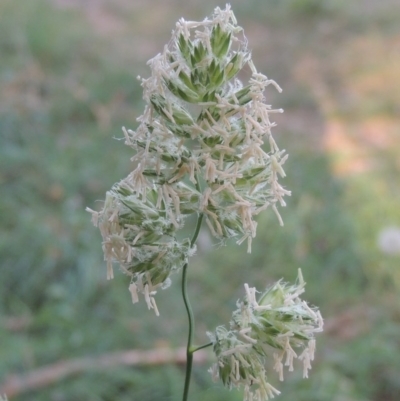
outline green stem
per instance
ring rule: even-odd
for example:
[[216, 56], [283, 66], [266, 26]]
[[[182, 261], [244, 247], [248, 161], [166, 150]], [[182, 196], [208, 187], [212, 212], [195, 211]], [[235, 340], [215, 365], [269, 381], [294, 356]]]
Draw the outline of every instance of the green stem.
[[183, 268], [182, 283], [182, 294], [184, 302], [188, 316], [189, 324], [189, 329], [187, 346], [186, 359], [186, 372], [184, 388], [183, 397], [183, 401], [187, 401], [191, 375], [193, 359], [193, 354], [190, 349], [193, 340], [194, 318], [191, 306], [188, 299], [187, 294], [187, 270], [188, 264], [186, 263]]
[[191, 349], [192, 354], [193, 353], [197, 352], [197, 351], [208, 347], [213, 345], [213, 342], [209, 342], [209, 343], [201, 345], [202, 346], [198, 346]]
[[[194, 317], [187, 293], [187, 273], [188, 263], [186, 263], [183, 268], [182, 281], [182, 294], [184, 302], [188, 316], [189, 325], [188, 340], [187, 344], [186, 361], [186, 372], [184, 388], [183, 397], [183, 401], [187, 401], [188, 394], [191, 376], [192, 367], [193, 361], [193, 353], [196, 351], [192, 349], [194, 326]], [[199, 234], [203, 218], [203, 214], [199, 214], [198, 218], [195, 231], [192, 239], [191, 240], [191, 246], [193, 246], [196, 241]]]

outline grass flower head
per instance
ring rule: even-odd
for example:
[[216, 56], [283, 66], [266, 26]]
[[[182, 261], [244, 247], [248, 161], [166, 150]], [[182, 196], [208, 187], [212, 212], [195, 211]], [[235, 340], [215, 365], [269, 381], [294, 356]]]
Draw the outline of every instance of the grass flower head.
[[303, 364], [303, 376], [308, 378], [308, 371], [311, 367], [311, 362], [314, 358], [315, 344], [314, 334], [322, 331], [323, 321], [319, 312], [316, 308], [312, 308], [299, 297], [304, 291], [305, 284], [300, 270], [297, 283], [292, 286], [279, 282], [265, 290], [256, 301], [256, 289], [245, 284], [246, 297], [237, 303], [238, 309], [233, 314], [229, 330], [223, 326], [218, 327], [215, 332], [209, 334], [214, 346], [217, 361], [210, 370], [215, 380], [221, 379], [224, 384], [229, 387], [244, 387], [244, 401], [265, 401], [280, 393], [268, 381], [266, 368], [269, 361], [273, 362], [273, 368], [278, 374], [281, 381], [284, 377], [284, 366], [287, 366], [289, 371], [293, 371], [295, 358], [301, 360]]
[[[112, 263], [118, 262], [122, 270], [130, 276], [133, 299], [137, 299], [135, 291], [143, 292], [151, 308], [156, 309], [151, 295], [160, 287], [165, 287], [171, 273], [178, 270], [194, 251], [188, 239], [178, 241], [176, 233], [184, 226], [186, 217], [192, 214], [202, 214], [212, 235], [221, 240], [235, 236], [239, 244], [247, 241], [249, 253], [252, 240], [256, 235], [256, 215], [270, 206], [283, 224], [276, 205], [285, 206], [284, 196], [291, 194], [278, 183], [278, 176], [285, 177], [283, 165], [287, 158], [284, 150], [280, 150], [272, 137], [270, 115], [283, 110], [275, 110], [265, 103], [265, 89], [270, 85], [281, 91], [276, 83], [257, 71], [252, 61], [243, 32], [229, 6], [224, 9], [216, 8], [211, 17], [199, 22], [179, 20], [169, 43], [162, 52], [148, 62], [152, 73], [149, 78], [140, 78], [146, 105], [143, 115], [138, 118], [139, 125], [136, 131], [123, 128], [125, 143], [135, 151], [132, 159], [136, 166], [134, 171], [109, 191], [102, 212], [92, 212], [95, 223], [99, 226], [103, 239], [103, 248], [108, 267], [108, 277], [113, 278]], [[245, 85], [238, 77], [241, 72], [250, 76]], [[270, 150], [262, 149], [266, 139]]]

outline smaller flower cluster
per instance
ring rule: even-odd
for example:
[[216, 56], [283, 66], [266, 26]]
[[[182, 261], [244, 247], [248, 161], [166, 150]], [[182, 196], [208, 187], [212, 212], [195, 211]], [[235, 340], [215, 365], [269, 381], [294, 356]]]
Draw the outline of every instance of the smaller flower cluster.
[[[170, 206], [163, 195], [163, 191], [147, 190], [145, 198], [138, 196], [132, 187], [131, 176], [128, 177], [113, 186], [112, 190], [107, 192], [103, 209], [100, 213], [87, 208], [92, 214], [92, 220], [95, 226], [98, 226], [103, 238], [103, 250], [105, 259], [107, 263], [107, 279], [113, 279], [113, 261], [117, 260], [122, 271], [131, 277], [131, 283], [129, 287], [133, 303], [138, 302], [138, 292], [143, 293], [149, 309], [154, 309], [156, 314], [160, 315], [154, 297], [158, 288], [167, 288], [170, 283], [169, 275], [179, 270], [188, 260], [195, 250], [191, 245], [189, 239], [178, 242], [175, 236], [176, 232], [181, 226], [181, 220], [171, 217]], [[186, 191], [185, 184], [181, 183], [176, 186], [176, 191], [181, 191], [180, 195], [182, 200], [189, 195], [193, 197], [193, 191]], [[184, 201], [180, 205], [181, 211], [185, 211]], [[192, 202], [191, 198], [188, 202]]]
[[[223, 326], [218, 327], [214, 333], [209, 333], [214, 349], [218, 361], [210, 369], [214, 380], [221, 379], [224, 385], [231, 387], [244, 387], [244, 401], [265, 401], [280, 393], [267, 381], [266, 364], [267, 360], [273, 358], [274, 362], [273, 369], [279, 373], [279, 380], [283, 380], [284, 365], [288, 367], [288, 371], [293, 371], [293, 361], [297, 358], [303, 362], [303, 377], [308, 377], [308, 371], [311, 367], [311, 362], [314, 358], [315, 344], [314, 333], [322, 331], [323, 321], [319, 311], [315, 308], [311, 308], [303, 301], [299, 297], [304, 291], [305, 284], [300, 269], [297, 284], [292, 286], [279, 282], [265, 291], [257, 301], [255, 288], [251, 288], [245, 283], [246, 295], [244, 300], [237, 303], [238, 309], [233, 312], [229, 330]], [[297, 348], [301, 348], [301, 353], [296, 352]]]

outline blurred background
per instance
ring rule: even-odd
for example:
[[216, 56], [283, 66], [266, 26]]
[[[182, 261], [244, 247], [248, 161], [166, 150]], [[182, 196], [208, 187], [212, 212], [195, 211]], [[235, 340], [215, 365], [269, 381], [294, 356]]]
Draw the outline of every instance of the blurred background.
[[[161, 314], [160, 318], [147, 310], [144, 302], [132, 306], [126, 276], [118, 273], [112, 282], [107, 282], [99, 231], [92, 226], [86, 206], [96, 209], [113, 183], [129, 173], [131, 150], [120, 142], [122, 125], [135, 129], [143, 107], [137, 75], [148, 76], [147, 60], [161, 51], [178, 19], [200, 20], [226, 2], [215, 0], [0, 0], [0, 393], [15, 401], [133, 401], [180, 401], [184, 375], [183, 363], [163, 361], [166, 349], [178, 349], [186, 344], [187, 324], [177, 276], [171, 288], [156, 295]], [[189, 278], [190, 293], [197, 318], [196, 343], [208, 342], [204, 332], [227, 322], [246, 282], [259, 288], [281, 278], [292, 282], [301, 266], [307, 284], [305, 299], [321, 308], [327, 327], [317, 342], [317, 357], [308, 380], [302, 380], [301, 364], [280, 384], [272, 371], [270, 381], [282, 391], [280, 401], [400, 401], [400, 4], [398, 0], [231, 0], [239, 24], [245, 29], [257, 68], [284, 87], [281, 95], [272, 88], [267, 91], [268, 103], [286, 112], [276, 116], [275, 139], [290, 155], [283, 184], [294, 193], [281, 212], [286, 226], [280, 228], [272, 212], [260, 216], [258, 233], [251, 256], [233, 242], [222, 248], [213, 247], [205, 233], [200, 238], [198, 255], [192, 260]], [[195, 366], [191, 388], [191, 401], [241, 401], [241, 392], [226, 390], [211, 381], [207, 370], [213, 361], [207, 350]], [[160, 350], [159, 355], [139, 354], [135, 351]]]

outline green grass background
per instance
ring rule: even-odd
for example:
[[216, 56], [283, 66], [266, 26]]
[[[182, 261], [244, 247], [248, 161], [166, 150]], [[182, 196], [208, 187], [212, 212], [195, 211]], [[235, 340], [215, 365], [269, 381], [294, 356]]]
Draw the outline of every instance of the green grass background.
[[[120, 142], [122, 125], [133, 128], [144, 107], [137, 75], [148, 76], [146, 61], [162, 50], [176, 21], [182, 16], [189, 20], [201, 19], [225, 2], [204, 0], [131, 1], [0, 0], [0, 392], [13, 375], [23, 378], [49, 364], [130, 349], [148, 350], [161, 345], [175, 348], [185, 345], [187, 324], [176, 275], [172, 288], [157, 294], [161, 315], [158, 319], [141, 304], [131, 305], [127, 278], [119, 273], [113, 281], [107, 283], [100, 236], [84, 207], [96, 208], [110, 186], [130, 171], [130, 150]], [[335, 173], [336, 156], [323, 146], [328, 122], [339, 119], [345, 127], [367, 121], [372, 116], [396, 123], [400, 112], [399, 89], [400, 73], [400, 6], [397, 1], [235, 0], [230, 3], [248, 37], [256, 66], [284, 88], [282, 96], [269, 91], [271, 105], [285, 108], [284, 116], [277, 116], [276, 141], [289, 152], [284, 185], [294, 192], [282, 214], [286, 226], [280, 228], [273, 213], [262, 214], [251, 256], [233, 242], [222, 248], [210, 245], [206, 234], [201, 237], [198, 254], [191, 262], [189, 288], [197, 319], [196, 339], [200, 343], [207, 341], [205, 332], [227, 322], [238, 298], [242, 295], [244, 282], [261, 287], [279, 279], [294, 280], [300, 266], [307, 282], [305, 298], [319, 306], [326, 321], [327, 331], [318, 337], [316, 358], [309, 379], [301, 380], [301, 365], [280, 384], [272, 371], [270, 381], [282, 391], [280, 401], [396, 401], [400, 399], [400, 254], [384, 255], [376, 244], [379, 231], [388, 226], [400, 226], [400, 128], [394, 129], [388, 146], [367, 146], [362, 152], [370, 167], [361, 172]], [[16, 401], [133, 401], [180, 401], [185, 368], [172, 364], [151, 367], [123, 366], [105, 369], [96, 367], [8, 397]], [[207, 372], [208, 364], [198, 364], [194, 369], [190, 401], [241, 401], [241, 392], [229, 391], [212, 382]], [[380, 82], [376, 93], [366, 84], [353, 88], [368, 73]], [[364, 51], [355, 52], [359, 43], [366, 43]], [[363, 147], [363, 138], [355, 137], [356, 144]], [[398, 72], [391, 75], [388, 66]]]

